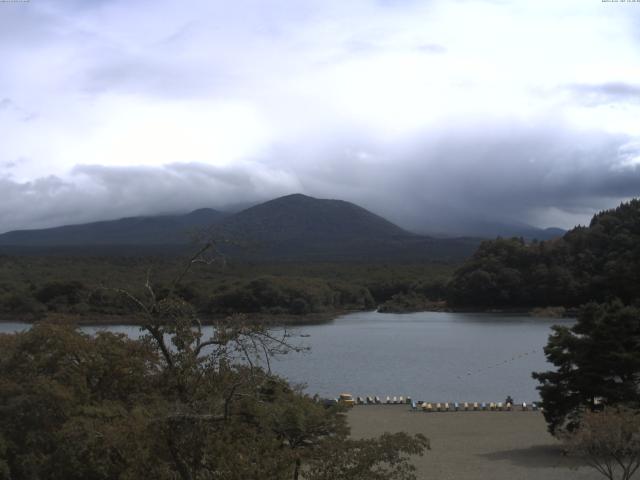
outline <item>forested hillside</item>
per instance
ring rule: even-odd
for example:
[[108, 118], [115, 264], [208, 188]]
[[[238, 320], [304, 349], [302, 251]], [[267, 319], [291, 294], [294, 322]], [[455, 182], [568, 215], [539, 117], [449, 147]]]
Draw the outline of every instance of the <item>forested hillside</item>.
[[[306, 263], [250, 264], [229, 261], [226, 265], [199, 263], [193, 266], [189, 279], [176, 290], [176, 295], [189, 302], [205, 317], [226, 315], [230, 313], [245, 313], [273, 317], [292, 315], [320, 314], [328, 316], [347, 310], [372, 309], [396, 296], [416, 292], [422, 295], [438, 293], [438, 298], [456, 266], [448, 264], [424, 263], [406, 264]], [[122, 257], [0, 256], [0, 318], [32, 320], [70, 315], [82, 322], [124, 321], [132, 312], [132, 305], [117, 291], [122, 288], [143, 296], [145, 279], [148, 276], [161, 297], [182, 268], [183, 260], [171, 257]]]
[[626, 303], [631, 303], [640, 299], [640, 200], [636, 199], [610, 210], [601, 212], [594, 216], [588, 227], [579, 226], [566, 233], [563, 237], [549, 241], [527, 243], [520, 239], [500, 239], [483, 242], [476, 252], [454, 275], [448, 289], [448, 301], [453, 306], [484, 307], [522, 307], [560, 305], [569, 307], [580, 305], [590, 300], [603, 301], [612, 298], [619, 298]]

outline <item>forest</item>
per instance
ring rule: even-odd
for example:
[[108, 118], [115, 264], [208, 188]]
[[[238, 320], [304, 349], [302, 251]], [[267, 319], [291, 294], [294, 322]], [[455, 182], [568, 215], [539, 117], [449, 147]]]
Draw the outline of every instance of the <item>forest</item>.
[[538, 307], [553, 306], [576, 307], [590, 301], [601, 302], [616, 298], [626, 303], [636, 302], [640, 297], [640, 200], [634, 199], [610, 210], [603, 211], [595, 215], [588, 226], [579, 226], [566, 233], [563, 237], [548, 241], [528, 243], [518, 238], [494, 240], [483, 242], [473, 256], [456, 271], [447, 286], [447, 298], [449, 306], [486, 308], [499, 307]]
[[[287, 322], [317, 321], [345, 311], [372, 309], [404, 294], [443, 297], [444, 287], [455, 268], [455, 264], [441, 263], [392, 264], [340, 263], [245, 263], [229, 261], [223, 264], [203, 262], [194, 265], [188, 276], [175, 293], [193, 305], [205, 320], [234, 313], [246, 313], [268, 320]], [[72, 257], [68, 256], [1, 256], [0, 261], [0, 316], [5, 319], [30, 321], [47, 318], [70, 318], [81, 323], [104, 322], [134, 322], [133, 312], [118, 290], [125, 289], [140, 293], [147, 277], [162, 298], [185, 262], [182, 258], [171, 256]]]

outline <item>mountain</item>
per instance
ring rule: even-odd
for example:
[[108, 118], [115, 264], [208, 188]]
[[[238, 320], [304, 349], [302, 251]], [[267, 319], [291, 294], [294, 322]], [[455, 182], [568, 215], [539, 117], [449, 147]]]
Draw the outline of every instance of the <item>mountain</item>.
[[194, 232], [206, 226], [216, 224], [224, 218], [225, 214], [212, 209], [203, 208], [184, 215], [168, 215], [148, 217], [131, 217], [110, 221], [103, 221], [77, 225], [72, 225], [36, 230], [23, 230], [8, 232], [0, 236], [0, 246], [42, 247], [99, 246], [154, 245], [169, 245], [184, 244], [188, 242]]
[[411, 233], [355, 204], [340, 200], [319, 199], [299, 194], [294, 194], [275, 199], [247, 209], [225, 219], [215, 229], [220, 235], [241, 243], [238, 247], [227, 247], [230, 256], [279, 260], [305, 259], [310, 260], [410, 260], [457, 259], [469, 256], [479, 242], [471, 239], [435, 239]]
[[347, 241], [360, 238], [406, 236], [413, 235], [381, 217], [355, 204], [340, 200], [318, 199], [300, 194], [293, 194], [271, 200], [244, 210], [226, 219], [220, 224], [220, 228], [230, 234], [255, 238], [271, 243], [290, 242], [302, 242]]
[[293, 194], [262, 203], [233, 214], [226, 214], [210, 209], [197, 210], [185, 215], [138, 217], [45, 229], [16, 231], [0, 235], [0, 246], [4, 252], [16, 253], [16, 249], [63, 249], [68, 253], [99, 249], [101, 253], [121, 253], [125, 250], [137, 255], [148, 249], [152, 253], [183, 251], [189, 247], [190, 233], [206, 230], [208, 234], [219, 240], [220, 249], [231, 258], [251, 260], [312, 260], [327, 261], [350, 260], [440, 260], [461, 259], [471, 254], [480, 242], [476, 238], [438, 239], [411, 233], [355, 204], [339, 200], [319, 199], [299, 194]]
[[437, 224], [423, 226], [418, 230], [427, 235], [431, 234], [437, 236], [445, 237], [458, 236], [467, 236], [491, 239], [498, 237], [510, 238], [513, 237], [523, 238], [528, 241], [536, 239], [541, 241], [561, 237], [567, 231], [559, 228], [539, 228], [525, 223], [515, 222], [503, 222], [466, 216], [461, 217], [457, 216], [454, 221], [453, 217], [445, 224], [440, 223], [440, 228], [436, 230], [433, 226]]
[[528, 241], [536, 239], [541, 241], [548, 240], [564, 235], [567, 231], [559, 228], [540, 228], [524, 223], [515, 223], [480, 221], [470, 221], [464, 223], [467, 227], [465, 233], [470, 235], [487, 238], [504, 237], [504, 238], [521, 237]]

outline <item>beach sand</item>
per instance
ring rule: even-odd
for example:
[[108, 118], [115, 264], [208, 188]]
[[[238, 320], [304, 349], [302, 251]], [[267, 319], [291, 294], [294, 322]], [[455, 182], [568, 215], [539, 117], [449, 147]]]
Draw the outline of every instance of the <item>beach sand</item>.
[[362, 438], [380, 435], [385, 432], [421, 433], [430, 438], [432, 449], [422, 457], [416, 457], [414, 461], [419, 479], [442, 480], [465, 480], [472, 479], [495, 480], [571, 480], [576, 479], [587, 480], [604, 478], [577, 458], [563, 455], [560, 445], [546, 430], [546, 424], [541, 412], [444, 412], [436, 413], [412, 412], [407, 405], [374, 405], [370, 406], [356, 406], [347, 414], [354, 438]]

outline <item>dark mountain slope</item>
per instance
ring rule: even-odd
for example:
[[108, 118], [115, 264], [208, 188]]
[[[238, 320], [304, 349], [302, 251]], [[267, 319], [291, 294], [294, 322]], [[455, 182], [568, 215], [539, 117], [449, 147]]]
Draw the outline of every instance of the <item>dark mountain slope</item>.
[[278, 198], [244, 210], [226, 219], [221, 225], [222, 230], [230, 233], [246, 235], [266, 241], [310, 241], [358, 238], [375, 236], [379, 237], [410, 236], [411, 234], [390, 222], [354, 204], [339, 200], [318, 199], [299, 194], [295, 194]]
[[412, 260], [458, 259], [468, 256], [479, 243], [476, 239], [435, 239], [410, 233], [390, 222], [354, 204], [339, 200], [318, 199], [295, 193], [247, 209], [224, 220], [216, 229], [222, 236], [245, 243], [244, 248], [229, 248], [230, 255], [275, 259], [360, 260]]
[[251, 207], [230, 216], [210, 209], [197, 210], [186, 215], [123, 218], [119, 220], [68, 226], [39, 230], [13, 231], [0, 236], [0, 251], [7, 253], [53, 253], [60, 251], [82, 254], [127, 255], [139, 255], [147, 249], [151, 254], [187, 252], [194, 233], [204, 231], [220, 241], [221, 249], [232, 258], [247, 260], [354, 260], [383, 260], [456, 260], [469, 256], [480, 242], [476, 239], [436, 239], [407, 232], [394, 224], [354, 204], [339, 200], [318, 199], [298, 194], [279, 198]]
[[0, 245], [8, 245], [24, 247], [61, 247], [80, 246], [85, 247], [100, 246], [139, 245], [171, 245], [188, 243], [193, 233], [202, 228], [219, 222], [226, 214], [212, 209], [199, 209], [185, 215], [169, 215], [149, 217], [130, 217], [117, 220], [96, 222], [84, 224], [64, 226], [46, 229], [13, 231], [0, 235]]

